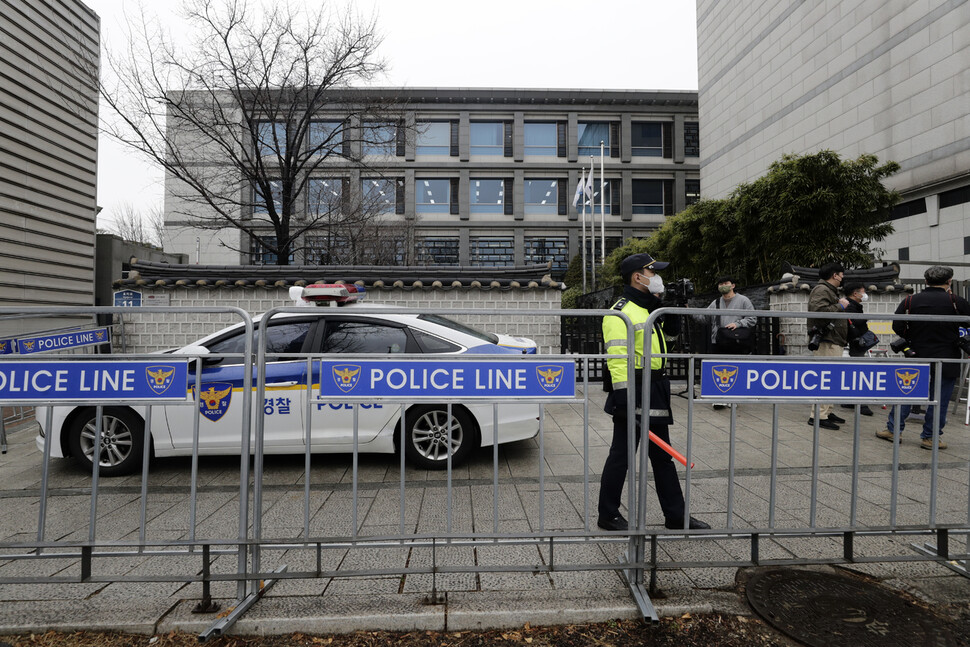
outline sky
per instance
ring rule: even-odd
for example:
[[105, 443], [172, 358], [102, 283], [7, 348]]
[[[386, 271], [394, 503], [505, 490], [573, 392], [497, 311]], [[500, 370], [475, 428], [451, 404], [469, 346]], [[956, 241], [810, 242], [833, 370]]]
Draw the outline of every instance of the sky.
[[[385, 38], [379, 53], [389, 62], [389, 73], [375, 85], [397, 87], [469, 87], [671, 90], [697, 90], [696, 17], [695, 0], [491, 0], [481, 3], [468, 3], [457, 0], [347, 0], [363, 15], [376, 15], [378, 28]], [[162, 171], [133, 151], [102, 135], [99, 141], [98, 204], [102, 207], [98, 227], [110, 229], [113, 217], [126, 203], [142, 214], [162, 207]], [[101, 45], [115, 51], [127, 46], [126, 15], [137, 16], [142, 8], [138, 0], [81, 0], [101, 17]], [[145, 3], [145, 10], [177, 33], [180, 19], [168, 2]], [[311, 7], [321, 0], [304, 0]]]

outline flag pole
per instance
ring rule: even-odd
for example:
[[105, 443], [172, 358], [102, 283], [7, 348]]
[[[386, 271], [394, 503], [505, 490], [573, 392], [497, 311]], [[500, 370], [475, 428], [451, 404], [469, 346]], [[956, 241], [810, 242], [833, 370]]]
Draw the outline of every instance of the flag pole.
[[593, 155], [590, 155], [590, 172], [588, 184], [590, 188], [589, 194], [591, 213], [591, 225], [590, 229], [591, 251], [591, 261], [590, 265], [591, 271], [592, 290], [596, 292], [595, 258], [596, 258], [595, 232], [595, 197], [594, 170], [595, 168]]
[[581, 219], [582, 225], [582, 270], [583, 294], [587, 294], [587, 274], [586, 270], [587, 266], [586, 253], [586, 216], [585, 187], [585, 167], [581, 172], [580, 183], [583, 191], [580, 198], [582, 205], [581, 209], [582, 215]]
[[604, 158], [605, 143], [601, 139], [600, 146], [600, 176], [601, 184], [600, 199], [601, 231], [601, 262], [605, 262], [605, 185]]

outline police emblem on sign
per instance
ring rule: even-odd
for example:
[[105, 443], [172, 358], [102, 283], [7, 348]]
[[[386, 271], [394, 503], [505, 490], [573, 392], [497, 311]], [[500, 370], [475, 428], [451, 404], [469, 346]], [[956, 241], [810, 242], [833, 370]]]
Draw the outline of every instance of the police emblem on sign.
[[199, 396], [199, 409], [201, 414], [207, 419], [211, 421], [217, 421], [225, 415], [230, 405], [232, 394], [232, 383], [225, 383], [218, 382], [202, 384]]
[[356, 386], [360, 378], [361, 366], [357, 365], [337, 365], [332, 367], [332, 373], [335, 384], [342, 392], [347, 393], [351, 392]]
[[146, 367], [146, 376], [150, 389], [157, 395], [163, 394], [172, 384], [174, 380], [175, 367], [168, 365], [159, 365]]
[[26, 352], [34, 352], [36, 344], [36, 340], [22, 340], [23, 347]]
[[895, 377], [896, 383], [901, 392], [907, 395], [913, 391], [918, 383], [919, 373], [918, 371], [906, 369], [895, 369]]
[[562, 382], [564, 370], [562, 366], [548, 365], [535, 367], [538, 379], [540, 385], [546, 392], [551, 393], [555, 391]]
[[722, 393], [727, 393], [733, 387], [737, 380], [738, 374], [738, 366], [734, 365], [715, 365], [711, 367], [714, 384]]
[[8, 349], [9, 341], [7, 340], [3, 340], [1, 341], [0, 342], [0, 354], [8, 354]]
[[105, 338], [105, 331], [103, 330], [97, 330], [99, 331], [95, 331], [95, 336], [98, 341], [103, 341]]

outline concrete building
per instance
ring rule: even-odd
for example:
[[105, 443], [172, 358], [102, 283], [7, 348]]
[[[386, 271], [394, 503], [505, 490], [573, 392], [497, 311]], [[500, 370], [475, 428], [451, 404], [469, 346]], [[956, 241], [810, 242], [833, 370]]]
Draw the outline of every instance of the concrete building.
[[[98, 117], [99, 17], [78, 0], [0, 0], [0, 205], [0, 306], [94, 305], [94, 278]], [[23, 321], [0, 323], [0, 337], [35, 329], [48, 323]]]
[[[385, 102], [390, 94], [398, 103], [410, 136], [400, 136], [381, 161], [381, 190], [387, 192], [387, 219], [406, 225], [411, 233], [395, 261], [402, 265], [490, 266], [509, 267], [551, 262], [553, 277], [561, 277], [571, 257], [581, 252], [583, 220], [572, 202], [582, 168], [593, 154], [599, 167], [600, 141], [605, 141], [605, 225], [607, 253], [630, 236], [648, 236], [664, 219], [699, 198], [698, 133], [696, 93], [676, 91], [561, 90], [435, 88], [354, 90], [355, 99], [369, 92], [375, 101]], [[206, 264], [247, 264], [274, 263], [276, 257], [252, 246], [238, 230], [202, 231], [180, 212], [179, 183], [169, 175], [166, 179], [166, 252], [187, 254], [191, 261]], [[359, 164], [342, 166], [337, 161], [311, 182], [330, 182], [367, 193], [369, 177]], [[341, 242], [322, 232], [309, 232], [292, 264], [329, 264], [328, 249]], [[597, 205], [597, 257], [601, 254], [599, 209]], [[327, 114], [320, 119], [340, 119], [340, 114]], [[340, 106], [338, 91], [332, 103]]]
[[[901, 164], [901, 169], [887, 184], [903, 195], [892, 221], [897, 231], [882, 243], [886, 259], [901, 260], [903, 280], [920, 277], [925, 266], [905, 261], [970, 262], [970, 13], [970, 1], [912, 2], [908, 0], [862, 0], [850, 4], [836, 0], [728, 3], [711, 0], [697, 0], [700, 140], [704, 143], [700, 170], [706, 198], [722, 198], [740, 183], [760, 177], [784, 153], [805, 154], [828, 148], [849, 159], [866, 153]], [[967, 267], [957, 269], [957, 278], [970, 278]]]

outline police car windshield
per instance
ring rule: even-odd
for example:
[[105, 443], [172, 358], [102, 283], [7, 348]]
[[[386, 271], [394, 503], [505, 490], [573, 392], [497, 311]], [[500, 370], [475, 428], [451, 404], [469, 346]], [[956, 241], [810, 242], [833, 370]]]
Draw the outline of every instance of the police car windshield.
[[496, 335], [481, 331], [439, 315], [430, 315], [424, 314], [418, 316], [418, 319], [431, 322], [494, 344], [498, 343], [499, 339]]

